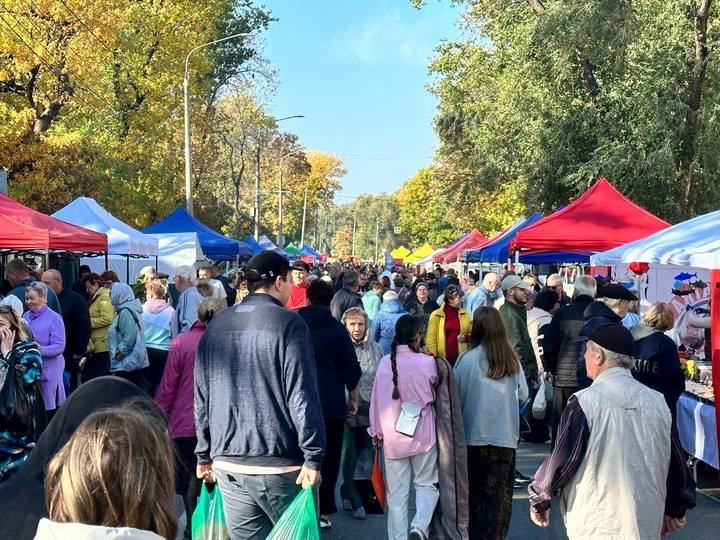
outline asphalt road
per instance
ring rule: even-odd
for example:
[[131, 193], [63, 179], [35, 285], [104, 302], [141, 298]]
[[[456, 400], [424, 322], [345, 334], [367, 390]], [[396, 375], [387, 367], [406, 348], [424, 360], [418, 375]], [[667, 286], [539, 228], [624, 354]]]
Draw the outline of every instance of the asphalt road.
[[[697, 507], [688, 513], [688, 524], [682, 531], [666, 538], [670, 540], [712, 540], [720, 538], [720, 489], [718, 485], [717, 473], [708, 468], [701, 468], [699, 474], [699, 486], [707, 493], [715, 496], [717, 501], [698, 493]], [[550, 526], [544, 530], [533, 525], [529, 517], [529, 508], [526, 489], [515, 490], [511, 524], [507, 540], [567, 540], [565, 529], [555, 503], [552, 510]], [[368, 516], [365, 521], [354, 521], [351, 513], [339, 512], [331, 517], [333, 525], [331, 529], [321, 531], [321, 540], [382, 540], [387, 538], [385, 516]], [[521, 443], [517, 457], [518, 470], [531, 477], [549, 451], [549, 445]], [[180, 518], [180, 532], [184, 528], [185, 518], [184, 513]], [[178, 513], [182, 513], [182, 501], [177, 497]], [[177, 539], [182, 539], [182, 531]], [[338, 499], [338, 508], [342, 507]]]

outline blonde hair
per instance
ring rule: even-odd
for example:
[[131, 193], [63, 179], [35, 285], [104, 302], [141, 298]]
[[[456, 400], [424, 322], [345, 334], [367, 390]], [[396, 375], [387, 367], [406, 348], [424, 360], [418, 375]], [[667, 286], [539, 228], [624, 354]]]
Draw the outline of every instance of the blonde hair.
[[157, 299], [163, 299], [165, 296], [165, 288], [162, 282], [156, 279], [152, 279], [145, 284], [145, 288], [149, 296], [151, 296]]
[[663, 331], [667, 331], [673, 328], [675, 323], [674, 315], [667, 303], [657, 301], [654, 303], [642, 317], [641, 321], [645, 325]]
[[144, 397], [120, 406], [97, 411], [86, 418], [65, 445], [50, 462], [45, 483], [45, 496], [50, 519], [62, 523], [71, 522], [110, 527], [129, 527], [153, 532], [167, 539], [174, 539], [177, 533], [177, 524], [174, 506], [174, 492], [175, 464], [173, 450], [161, 412], [153, 402]]
[[3, 303], [0, 307], [0, 316], [8, 322], [11, 330], [15, 332], [15, 341], [31, 341], [31, 337], [28, 331], [28, 327], [23, 324], [23, 319], [19, 316], [12, 306]]
[[227, 308], [227, 302], [225, 299], [221, 299], [210, 297], [203, 300], [198, 307], [198, 319], [206, 323], [209, 323], [215, 315]]

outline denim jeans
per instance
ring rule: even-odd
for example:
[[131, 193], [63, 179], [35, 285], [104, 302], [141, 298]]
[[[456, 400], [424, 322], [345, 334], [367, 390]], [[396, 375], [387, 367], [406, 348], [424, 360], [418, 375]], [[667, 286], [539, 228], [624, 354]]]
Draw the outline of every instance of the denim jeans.
[[300, 492], [301, 488], [295, 482], [298, 476], [298, 471], [282, 474], [252, 475], [222, 472], [218, 470], [215, 475], [222, 495], [229, 535], [232, 540], [265, 540], [274, 525]]

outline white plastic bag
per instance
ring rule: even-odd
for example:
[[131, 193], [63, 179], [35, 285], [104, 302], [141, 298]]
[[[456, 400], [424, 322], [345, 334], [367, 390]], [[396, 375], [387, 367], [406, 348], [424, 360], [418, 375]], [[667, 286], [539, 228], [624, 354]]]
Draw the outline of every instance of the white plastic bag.
[[548, 384], [541, 376], [536, 395], [533, 401], [532, 410], [532, 416], [537, 420], [544, 420], [546, 416], [546, 412], [548, 403], [546, 392], [546, 385]]

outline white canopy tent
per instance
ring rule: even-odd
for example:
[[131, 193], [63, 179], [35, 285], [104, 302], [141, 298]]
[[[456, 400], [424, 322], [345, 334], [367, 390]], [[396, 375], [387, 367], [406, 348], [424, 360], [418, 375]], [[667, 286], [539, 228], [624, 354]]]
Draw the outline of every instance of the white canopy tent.
[[93, 199], [86, 197], [80, 197], [56, 212], [52, 216], [63, 221], [98, 232], [106, 234], [108, 239], [108, 254], [113, 255], [138, 256], [145, 257], [158, 255], [158, 240], [133, 228], [115, 217], [108, 212]]
[[[158, 244], [157, 269], [160, 273], [164, 273], [172, 276], [176, 268], [183, 265], [193, 265], [197, 262], [206, 260], [199, 243], [197, 233], [169, 233], [165, 234], [154, 234], [146, 235], [156, 240]], [[129, 265], [127, 257], [112, 254], [108, 259], [108, 269], [115, 271], [121, 280], [130, 283], [134, 282], [141, 269], [147, 266], [156, 266], [156, 259], [136, 258], [129, 258]], [[100, 258], [82, 258], [81, 263], [89, 266], [93, 272], [99, 273], [105, 270], [105, 261]]]
[[720, 210], [674, 225], [647, 237], [610, 250], [592, 255], [590, 260], [592, 266], [603, 266], [624, 263], [638, 262], [710, 269], [720, 269]]

